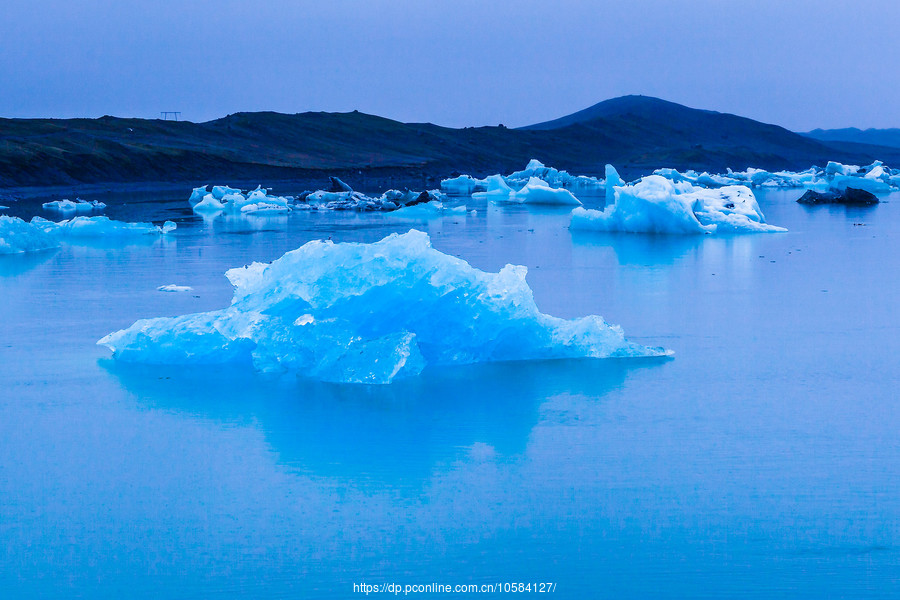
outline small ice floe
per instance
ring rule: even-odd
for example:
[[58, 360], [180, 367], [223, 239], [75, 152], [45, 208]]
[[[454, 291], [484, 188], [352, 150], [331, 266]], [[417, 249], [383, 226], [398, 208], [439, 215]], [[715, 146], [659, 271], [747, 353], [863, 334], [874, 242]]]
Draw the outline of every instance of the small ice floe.
[[458, 215], [462, 215], [466, 213], [466, 206], [449, 207], [445, 206], [443, 202], [433, 201], [403, 207], [392, 212], [391, 216], [413, 219], [428, 219], [445, 216]]
[[172, 292], [172, 293], [193, 291], [193, 288], [189, 286], [184, 286], [173, 284], [166, 285], [158, 286], [157, 290], [163, 292]]

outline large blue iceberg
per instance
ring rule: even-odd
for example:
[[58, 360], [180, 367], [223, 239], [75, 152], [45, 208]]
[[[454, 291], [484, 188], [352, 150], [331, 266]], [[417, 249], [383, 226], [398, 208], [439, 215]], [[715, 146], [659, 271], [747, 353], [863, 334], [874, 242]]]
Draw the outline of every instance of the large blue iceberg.
[[[686, 181], [676, 182], [658, 175], [650, 175], [631, 185], [609, 185], [606, 207], [603, 211], [577, 208], [572, 213], [571, 229], [613, 232], [693, 234], [737, 232], [782, 232], [787, 230], [766, 223], [752, 190], [744, 186], [727, 186], [716, 189], [697, 187]], [[607, 165], [607, 182], [614, 182], [619, 178], [613, 168]]]
[[330, 382], [386, 384], [397, 378], [417, 375], [425, 366], [513, 360], [661, 356], [669, 354], [665, 349], [644, 347], [626, 340], [620, 327], [608, 325], [599, 315], [567, 320], [540, 313], [525, 279], [526, 267], [507, 265], [498, 273], [484, 273], [458, 258], [434, 250], [427, 234], [412, 230], [369, 244], [312, 241], [269, 264], [255, 263], [225, 273], [236, 289], [230, 307], [220, 310], [176, 317], [141, 320], [100, 340], [119, 360], [156, 364], [200, 364], [247, 362], [264, 372], [289, 373]]

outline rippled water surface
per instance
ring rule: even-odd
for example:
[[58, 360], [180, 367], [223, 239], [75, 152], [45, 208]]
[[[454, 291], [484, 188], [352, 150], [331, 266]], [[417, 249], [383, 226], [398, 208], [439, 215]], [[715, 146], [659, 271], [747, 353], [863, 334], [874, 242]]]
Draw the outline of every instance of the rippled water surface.
[[[469, 201], [478, 214], [412, 222], [387, 215], [327, 213], [203, 221], [178, 202], [110, 202], [110, 217], [131, 220], [175, 218], [180, 228], [166, 239], [65, 246], [59, 250], [0, 259], [0, 598], [280, 598], [354, 597], [353, 583], [426, 583], [557, 582], [555, 597], [754, 598], [900, 598], [900, 317], [900, 194], [865, 210], [799, 206], [792, 191], [757, 194], [770, 223], [789, 227], [789, 234], [684, 237], [569, 233], [567, 210], [491, 206]], [[237, 369], [127, 368], [113, 362], [95, 340], [140, 318], [217, 309], [232, 298], [224, 270], [253, 261], [269, 261], [313, 238], [369, 242], [412, 227], [428, 231], [435, 247], [493, 272], [507, 263], [524, 264], [539, 308], [560, 317], [601, 314], [635, 341], [674, 349], [672, 360], [621, 360], [501, 364], [428, 371], [414, 380], [373, 388], [271, 380]], [[193, 293], [158, 293], [164, 283], [193, 286]]]

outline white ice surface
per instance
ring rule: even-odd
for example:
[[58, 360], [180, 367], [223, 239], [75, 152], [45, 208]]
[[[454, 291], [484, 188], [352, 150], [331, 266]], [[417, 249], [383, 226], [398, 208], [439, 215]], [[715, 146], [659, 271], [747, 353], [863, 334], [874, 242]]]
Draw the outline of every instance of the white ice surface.
[[[632, 185], [611, 186], [612, 196], [607, 196], [607, 205], [603, 211], [577, 208], [572, 213], [571, 228], [575, 230], [614, 231], [637, 233], [657, 233], [690, 234], [736, 232], [777, 232], [785, 229], [767, 224], [752, 191], [744, 186], [728, 186], [716, 189], [708, 189], [693, 185], [685, 181], [677, 183], [658, 175], [651, 175]], [[607, 169], [607, 183], [619, 178], [614, 170]]]
[[7, 254], [17, 254], [27, 252], [38, 251], [58, 247], [60, 243], [56, 237], [48, 233], [42, 228], [18, 218], [0, 215], [0, 255]]
[[194, 290], [189, 286], [184, 286], [173, 284], [158, 286], [157, 290], [163, 292], [186, 292]]

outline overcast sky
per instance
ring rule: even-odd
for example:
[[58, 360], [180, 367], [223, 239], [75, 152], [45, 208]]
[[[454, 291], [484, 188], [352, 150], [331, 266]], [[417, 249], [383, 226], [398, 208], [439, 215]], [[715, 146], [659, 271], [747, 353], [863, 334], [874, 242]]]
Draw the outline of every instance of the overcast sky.
[[96, 117], [106, 114], [155, 118], [164, 110], [181, 111], [184, 118], [200, 122], [238, 111], [271, 110], [283, 112], [359, 110], [405, 121], [428, 121], [451, 126], [499, 124], [518, 126], [559, 117], [611, 97], [629, 94], [651, 95], [696, 107], [735, 113], [799, 130], [821, 127], [900, 127], [900, 1], [777, 0], [733, 1], [722, 0], [512, 1], [346, 0], [291, 1], [183, 0], [0, 0], [0, 116]]

